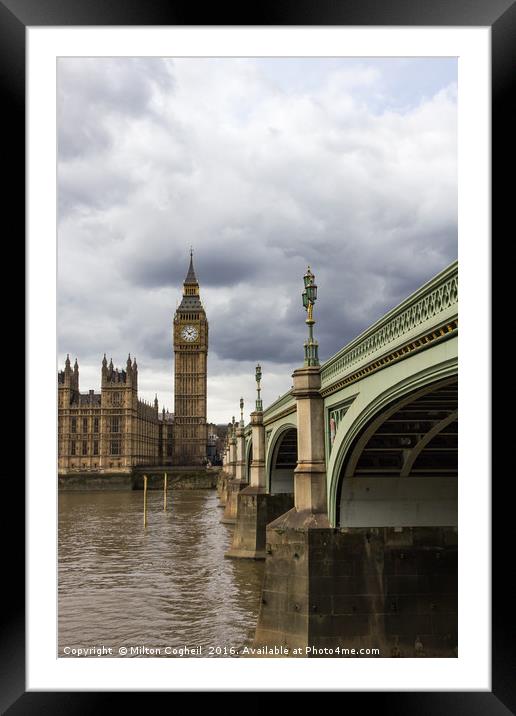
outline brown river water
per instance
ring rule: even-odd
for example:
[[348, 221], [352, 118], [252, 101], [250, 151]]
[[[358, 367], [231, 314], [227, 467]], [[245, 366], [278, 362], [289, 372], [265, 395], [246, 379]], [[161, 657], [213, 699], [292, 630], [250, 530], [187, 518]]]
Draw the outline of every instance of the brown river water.
[[223, 557], [230, 545], [233, 528], [219, 523], [222, 513], [215, 490], [175, 490], [168, 493], [168, 510], [163, 511], [163, 494], [159, 491], [148, 491], [148, 526], [143, 528], [143, 492], [59, 492], [58, 656], [77, 657], [73, 650], [104, 647], [113, 649], [112, 657], [120, 657], [120, 648], [140, 647], [159, 649], [161, 653], [134, 652], [132, 656], [181, 656], [172, 649], [201, 647], [201, 651], [190, 656], [214, 657], [235, 656], [231, 652], [251, 643], [257, 619], [264, 563], [248, 560], [230, 560]]

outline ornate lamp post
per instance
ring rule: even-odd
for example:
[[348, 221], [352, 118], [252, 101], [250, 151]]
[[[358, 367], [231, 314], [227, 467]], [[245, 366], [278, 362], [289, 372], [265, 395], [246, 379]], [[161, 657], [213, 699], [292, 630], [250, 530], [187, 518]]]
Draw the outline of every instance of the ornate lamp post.
[[[235, 476], [236, 480], [242, 483], [247, 483], [245, 465], [245, 427], [243, 411], [244, 407], [244, 400], [242, 396], [239, 403], [240, 409], [240, 419], [235, 431], [236, 439], [236, 469]], [[235, 498], [234, 510], [235, 512], [234, 517], [236, 517], [237, 498], [238, 496], [236, 493]]]
[[317, 297], [317, 286], [314, 281], [315, 277], [311, 270], [309, 265], [307, 271], [303, 278], [305, 289], [302, 294], [302, 299], [303, 305], [307, 313], [307, 317], [306, 322], [308, 326], [308, 340], [304, 345], [305, 355], [304, 366], [319, 366], [318, 349], [318, 344], [313, 335], [313, 326], [316, 322], [313, 318], [313, 307]]
[[261, 368], [260, 364], [257, 364], [256, 368], [255, 377], [257, 385], [257, 389], [256, 410], [258, 412], [263, 412], [263, 404], [260, 395], [261, 390], [260, 385], [262, 375]]
[[236, 469], [236, 429], [235, 416], [232, 416], [232, 421], [230, 424], [230, 436], [229, 440], [230, 450], [230, 463], [231, 467], [230, 472], [233, 479], [235, 477]]

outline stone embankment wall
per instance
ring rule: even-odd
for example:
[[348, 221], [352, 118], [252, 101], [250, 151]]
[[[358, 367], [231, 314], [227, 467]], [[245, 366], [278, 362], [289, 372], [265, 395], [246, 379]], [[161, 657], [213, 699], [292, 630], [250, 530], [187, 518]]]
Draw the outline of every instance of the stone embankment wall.
[[143, 489], [143, 477], [145, 473], [148, 477], [148, 490], [163, 490], [164, 471], [168, 474], [168, 490], [185, 489], [215, 489], [220, 469], [215, 468], [199, 470], [194, 468], [188, 469], [170, 468], [166, 470], [157, 470], [153, 467], [145, 471], [140, 469], [130, 474], [110, 473], [77, 473], [58, 476], [58, 489], [62, 491], [115, 490], [136, 490]]

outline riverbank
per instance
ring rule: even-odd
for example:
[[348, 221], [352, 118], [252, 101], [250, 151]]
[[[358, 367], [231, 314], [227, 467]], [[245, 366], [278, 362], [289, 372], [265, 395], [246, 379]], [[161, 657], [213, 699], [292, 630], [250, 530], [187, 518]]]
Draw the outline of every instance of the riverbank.
[[156, 468], [150, 467], [148, 468], [137, 468], [131, 473], [107, 473], [79, 472], [71, 474], [58, 475], [58, 491], [93, 491], [112, 490], [121, 491], [142, 490], [144, 473], [148, 478], [148, 490], [163, 490], [164, 473], [167, 473], [168, 490], [192, 490], [215, 489], [220, 469], [216, 468], [199, 469], [184, 467], [176, 467]]

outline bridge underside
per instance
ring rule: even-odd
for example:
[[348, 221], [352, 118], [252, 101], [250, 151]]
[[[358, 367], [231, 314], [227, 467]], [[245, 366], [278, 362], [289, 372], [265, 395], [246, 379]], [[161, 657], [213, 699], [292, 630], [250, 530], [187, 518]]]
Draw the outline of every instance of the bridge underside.
[[251, 465], [253, 458], [253, 449], [252, 440], [248, 444], [246, 451], [246, 480], [249, 484], [251, 480]]
[[333, 612], [352, 610], [357, 618], [352, 628], [356, 639], [370, 646], [380, 645], [385, 656], [456, 656], [457, 636], [457, 486], [458, 442], [457, 379], [453, 378], [438, 382], [390, 406], [374, 419], [356, 440], [341, 471], [338, 523], [340, 528], [335, 547], [346, 561], [348, 573], [345, 590], [334, 595]]
[[297, 463], [297, 430], [294, 428], [290, 428], [281, 433], [273, 452], [270, 470], [270, 494], [294, 494], [294, 473]]
[[357, 440], [341, 472], [338, 523], [340, 527], [354, 527], [457, 526], [457, 480], [458, 444], [457, 380], [441, 382], [413, 399], [405, 398], [400, 405], [391, 406], [375, 419]]

